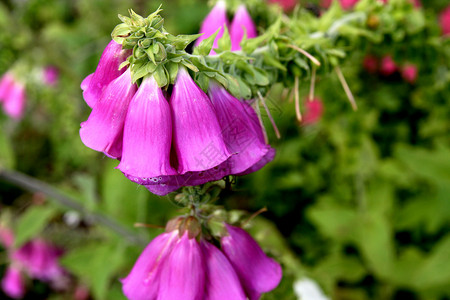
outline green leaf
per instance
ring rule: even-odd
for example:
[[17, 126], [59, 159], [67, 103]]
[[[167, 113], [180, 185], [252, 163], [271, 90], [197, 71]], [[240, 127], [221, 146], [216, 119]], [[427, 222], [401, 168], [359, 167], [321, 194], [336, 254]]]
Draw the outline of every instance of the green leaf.
[[217, 35], [220, 30], [220, 27], [215, 33], [208, 38], [203, 40], [194, 50], [194, 54], [199, 54], [197, 55], [205, 56], [209, 55], [212, 49], [215, 39]]
[[28, 209], [20, 218], [17, 223], [15, 227], [15, 244], [14, 242], [16, 248], [21, 246], [31, 238], [33, 237], [43, 230], [50, 219], [56, 215], [57, 211], [55, 208], [47, 206], [35, 206]]

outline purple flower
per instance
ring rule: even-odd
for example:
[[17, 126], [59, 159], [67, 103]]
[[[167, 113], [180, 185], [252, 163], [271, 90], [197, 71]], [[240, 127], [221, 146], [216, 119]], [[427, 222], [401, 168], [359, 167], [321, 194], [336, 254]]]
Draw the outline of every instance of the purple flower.
[[125, 61], [127, 57], [131, 54], [131, 50], [122, 50], [122, 45], [119, 44], [112, 40], [105, 49], [100, 59], [100, 61], [95, 72], [87, 76], [83, 81], [81, 85], [83, 92], [83, 96], [87, 104], [92, 108], [94, 107], [97, 101], [101, 98], [103, 90], [108, 86], [108, 84], [125, 72], [125, 69], [119, 69], [120, 64]]
[[159, 291], [161, 273], [167, 257], [171, 252], [179, 238], [178, 235], [178, 229], [168, 233], [164, 233], [158, 236], [147, 246], [138, 259], [128, 276], [121, 281], [123, 285], [123, 292], [129, 300], [150, 300], [157, 299]]
[[52, 86], [56, 85], [59, 79], [59, 71], [57, 67], [49, 65], [51, 66], [46, 66], [43, 70], [43, 81], [46, 85], [51, 86]]
[[[204, 20], [201, 26], [199, 33], [203, 33], [203, 35], [198, 38], [195, 43], [195, 46], [199, 46], [200, 42], [206, 39], [212, 35], [220, 28], [220, 30], [217, 35], [212, 48], [217, 48], [217, 42], [219, 38], [223, 36], [225, 26], [228, 26], [228, 22], [226, 12], [226, 6], [225, 1], [219, 0]], [[210, 52], [214, 55], [214, 50]]]
[[236, 154], [229, 158], [227, 162], [230, 167], [229, 174], [238, 174], [243, 172], [260, 161], [269, 151], [271, 147], [265, 144], [263, 138], [262, 130], [259, 124], [256, 114], [249, 105], [237, 99], [231, 95], [221, 86], [212, 81], [209, 88], [210, 99], [214, 106], [218, 120], [222, 128], [222, 133], [227, 147], [230, 152]]
[[204, 171], [210, 169], [219, 165], [230, 157], [231, 155], [227, 149], [222, 136], [221, 128], [218, 122], [214, 108], [209, 98], [195, 83], [186, 70], [183, 67], [179, 72], [171, 95], [170, 104], [172, 110], [173, 120], [173, 144], [177, 157], [179, 174], [185, 174], [191, 171]]
[[230, 31], [231, 42], [232, 46], [231, 51], [241, 50], [240, 44], [245, 34], [248, 39], [253, 38], [257, 36], [257, 32], [256, 27], [244, 4], [240, 5], [235, 14], [231, 24]]
[[206, 275], [206, 283], [204, 300], [226, 300], [230, 299], [237, 300], [246, 300], [247, 298], [237, 275], [232, 265], [223, 253], [211, 243], [204, 241], [201, 244], [205, 261]]
[[123, 140], [123, 149], [121, 162], [118, 167], [123, 173], [145, 178], [178, 174], [170, 165], [170, 152], [172, 137], [172, 121], [170, 107], [155, 79], [151, 76], [144, 79], [136, 94], [134, 96], [130, 103], [125, 121]]
[[0, 100], [3, 104], [3, 109], [5, 113], [9, 116], [14, 119], [21, 119], [24, 113], [25, 109], [26, 95], [25, 88], [23, 84], [15, 79], [13, 75], [8, 72], [1, 77], [0, 82]]
[[385, 76], [389, 76], [396, 72], [397, 70], [397, 66], [395, 62], [390, 55], [387, 55], [382, 58], [381, 63], [380, 69], [380, 73]]
[[7, 295], [11, 298], [16, 299], [22, 299], [26, 292], [25, 287], [25, 283], [22, 275], [20, 271], [17, 267], [13, 266], [9, 266], [6, 270], [6, 272], [3, 278], [1, 283], [2, 289], [6, 295]]
[[118, 158], [122, 156], [122, 146], [123, 130], [129, 104], [135, 93], [137, 88], [131, 81], [130, 71], [128, 70], [111, 82], [108, 85], [95, 105], [87, 121], [81, 123], [80, 136], [82, 141], [86, 146], [98, 151], [104, 152], [105, 155], [114, 158]]
[[263, 251], [253, 238], [244, 230], [240, 228], [225, 224], [228, 234], [221, 239], [222, 250], [230, 261], [239, 277], [249, 299], [254, 300], [259, 299], [262, 293], [270, 291], [278, 285], [282, 276], [282, 271], [281, 267], [276, 261], [271, 258], [267, 257]]

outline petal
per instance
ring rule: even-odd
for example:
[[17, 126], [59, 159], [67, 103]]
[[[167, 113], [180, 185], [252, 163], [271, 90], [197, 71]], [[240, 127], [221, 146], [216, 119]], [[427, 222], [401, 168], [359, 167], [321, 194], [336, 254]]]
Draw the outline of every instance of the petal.
[[230, 34], [232, 47], [231, 49], [232, 51], [241, 50], [240, 44], [245, 34], [248, 39], [253, 38], [257, 36], [256, 26], [253, 21], [244, 4], [241, 4], [237, 10], [232, 21], [230, 29]]
[[240, 228], [225, 224], [227, 230], [229, 235], [221, 238], [222, 250], [230, 261], [236, 271], [247, 294], [250, 300], [259, 299], [261, 293], [270, 291], [278, 285], [282, 276], [282, 270], [280, 265], [274, 260], [266, 255], [261, 248], [251, 236], [244, 230]]
[[203, 299], [205, 278], [204, 279], [205, 270], [201, 248], [195, 238], [191, 239], [188, 238], [188, 233], [186, 232], [177, 242], [167, 260], [161, 275], [160, 287], [157, 300], [171, 300], [175, 299], [194, 300]]
[[175, 191], [181, 187], [181, 185], [179, 186], [173, 186], [165, 184], [161, 184], [157, 185], [145, 185], [146, 188], [152, 193], [156, 195], [163, 196], [164, 196], [174, 191]]
[[210, 169], [220, 164], [230, 157], [231, 155], [226, 148], [214, 109], [207, 95], [198, 87], [184, 68], [179, 71], [172, 93], [170, 103], [173, 119], [173, 129], [174, 147], [178, 161], [178, 173], [184, 174], [190, 171], [202, 171]]
[[237, 174], [243, 172], [261, 160], [266, 154], [270, 148], [260, 137], [262, 130], [257, 127], [260, 123], [252, 124], [257, 121], [253, 115], [256, 115], [251, 107], [240, 101], [231, 95], [222, 87], [215, 83], [210, 83], [210, 99], [213, 104], [220, 124], [222, 128], [222, 134], [228, 150], [235, 155], [229, 158], [228, 162], [231, 168], [228, 174]]
[[172, 127], [170, 107], [156, 81], [153, 77], [149, 77], [144, 80], [130, 103], [125, 121], [123, 140], [123, 149], [121, 162], [118, 167], [122, 172], [133, 176], [146, 178], [151, 177], [167, 175], [177, 175], [176, 171], [170, 166], [170, 152], [172, 136]]
[[237, 300], [245, 300], [247, 299], [238, 277], [231, 264], [223, 253], [216, 247], [212, 244], [204, 241], [201, 244], [205, 261], [206, 273], [205, 300], [226, 300], [230, 299]]
[[[87, 82], [82, 83], [83, 96], [87, 104], [92, 108], [93, 108], [101, 96], [103, 91], [109, 83], [125, 72], [125, 69], [118, 70], [120, 65], [131, 54], [131, 50], [122, 50], [122, 45], [112, 40], [107, 46], [103, 52], [96, 70], [90, 79], [87, 88], [86, 86]], [[85, 88], [83, 90], [83, 83]]]
[[[217, 35], [213, 44], [213, 48], [217, 48], [217, 42], [223, 35], [225, 25], [228, 26], [228, 23], [226, 11], [226, 6], [225, 1], [219, 0], [204, 20], [201, 26], [199, 33], [203, 33], [203, 35], [198, 38], [195, 42], [195, 46], [197, 46], [205, 39], [206, 39], [212, 35], [220, 28], [220, 30]], [[211, 51], [212, 53], [215, 51]]]
[[12, 118], [17, 119], [21, 119], [24, 113], [25, 109], [26, 96], [25, 92], [25, 88], [23, 84], [15, 82], [10, 89], [8, 94], [3, 104], [3, 108], [6, 114]]
[[30, 242], [31, 246], [31, 250], [27, 259], [29, 260], [23, 261], [24, 268], [26, 268], [31, 277], [39, 279], [43, 281], [50, 281], [60, 279], [58, 278], [63, 277], [65, 272], [59, 264], [57, 259], [61, 256], [62, 252], [58, 249], [52, 245], [42, 240], [38, 239]]
[[83, 91], [84, 91], [89, 87], [90, 81], [92, 77], [95, 74], [93, 73], [89, 74], [89, 75], [85, 77], [80, 86], [82, 90]]
[[26, 292], [25, 287], [25, 283], [23, 278], [20, 272], [20, 270], [12, 266], [8, 267], [4, 276], [1, 283], [2, 289], [5, 293], [7, 295], [11, 298], [16, 299], [22, 299]]
[[98, 151], [100, 151], [113, 158], [119, 158], [122, 154], [122, 145], [123, 129], [129, 103], [136, 91], [136, 85], [131, 83], [130, 71], [128, 70], [108, 85], [101, 97], [93, 109], [87, 121], [81, 124], [80, 135], [82, 141], [86, 146]]
[[167, 257], [171, 252], [178, 238], [178, 231], [176, 230], [169, 233], [164, 233], [156, 237], [145, 249], [139, 257], [129, 275], [121, 281], [123, 285], [123, 292], [129, 300], [156, 300], [159, 288], [161, 271]]

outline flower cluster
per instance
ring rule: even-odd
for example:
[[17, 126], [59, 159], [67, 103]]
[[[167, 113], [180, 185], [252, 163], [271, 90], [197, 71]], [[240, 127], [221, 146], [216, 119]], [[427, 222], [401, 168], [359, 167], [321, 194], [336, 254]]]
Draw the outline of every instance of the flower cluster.
[[[211, 181], [218, 180], [228, 175], [243, 175], [256, 171], [273, 159], [275, 152], [265, 141], [263, 131], [258, 117], [249, 103], [235, 98], [216, 82], [211, 81], [208, 92], [209, 96], [199, 88], [185, 68], [180, 66], [172, 91], [168, 93], [162, 90], [152, 75], [144, 77], [139, 87], [132, 83], [129, 69], [117, 70], [131, 52], [123, 50], [119, 44], [111, 41], [104, 51], [96, 71], [85, 79], [81, 86], [85, 100], [93, 110], [87, 121], [81, 124], [80, 135], [85, 145], [106, 155], [121, 160], [118, 168], [131, 180], [146, 187], [155, 194], [164, 195], [183, 186], [199, 185]], [[236, 49], [244, 35], [244, 28], [251, 17], [242, 5], [238, 10], [231, 26], [231, 38]], [[216, 15], [220, 11], [226, 17], [223, 3], [219, 2], [210, 14]], [[256, 29], [249, 30], [247, 36], [256, 35]], [[225, 20], [218, 17], [208, 18], [210, 21]]]
[[389, 54], [380, 59], [373, 55], [367, 55], [363, 61], [363, 66], [367, 72], [375, 74], [378, 73], [382, 75], [387, 77], [393, 75], [397, 72], [399, 72], [404, 80], [412, 84], [416, 82], [418, 75], [418, 68], [416, 64], [410, 63], [405, 63], [402, 65], [398, 65]]
[[24, 84], [17, 80], [15, 76], [10, 72], [6, 72], [0, 79], [0, 103], [2, 104], [4, 112], [10, 117], [14, 119], [21, 119], [24, 113], [25, 108], [26, 96], [25, 88]]
[[262, 293], [272, 290], [279, 284], [282, 274], [280, 265], [272, 259], [267, 256], [249, 234], [240, 228], [225, 224], [226, 234], [220, 239], [221, 249], [217, 248], [213, 243], [201, 237], [198, 221], [193, 217], [177, 220], [178, 226], [174, 228], [168, 227], [167, 232], [156, 237], [146, 248], [140, 256], [128, 276], [122, 280], [124, 294], [131, 300], [175, 299], [196, 300], [219, 300], [224, 299], [243, 300], [247, 299], [254, 300], [259, 299]]
[[14, 299], [20, 299], [25, 295], [26, 289], [25, 279], [24, 275], [27, 275], [28, 277], [50, 283], [54, 288], [59, 289], [65, 288], [68, 282], [67, 272], [58, 264], [58, 258], [63, 254], [61, 250], [41, 239], [35, 239], [28, 242], [18, 249], [13, 249], [14, 238], [12, 232], [5, 228], [0, 228], [0, 242], [8, 251], [11, 263], [7, 269], [4, 278], [2, 279], [1, 286], [6, 295]]

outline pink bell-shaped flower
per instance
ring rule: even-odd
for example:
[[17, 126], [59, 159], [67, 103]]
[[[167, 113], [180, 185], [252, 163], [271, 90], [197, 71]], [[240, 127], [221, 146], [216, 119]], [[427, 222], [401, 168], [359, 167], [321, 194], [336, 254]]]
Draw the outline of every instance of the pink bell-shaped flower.
[[203, 255], [205, 261], [206, 275], [205, 293], [204, 300], [226, 300], [230, 299], [237, 300], [246, 300], [247, 298], [237, 275], [233, 267], [227, 258], [219, 249], [209, 242], [203, 241], [201, 243]]
[[4, 100], [3, 105], [3, 109], [6, 114], [12, 118], [17, 120], [21, 119], [25, 111], [25, 107], [26, 97], [25, 87], [21, 82], [15, 81], [10, 88], [7, 96]]
[[297, 4], [297, 0], [269, 0], [269, 3], [275, 3], [281, 6], [285, 12], [288, 12], [294, 9]]
[[123, 149], [121, 162], [118, 167], [122, 172], [132, 176], [144, 178], [155, 177], [170, 175], [175, 175], [178, 173], [170, 166], [170, 153], [172, 137], [172, 118], [169, 104], [164, 96], [155, 79], [151, 76], [144, 79], [138, 90], [129, 104], [128, 112], [126, 116], [123, 138]]
[[187, 230], [180, 239], [176, 241], [173, 249], [166, 261], [162, 271], [158, 299], [179, 299], [192, 300], [203, 299], [205, 279], [205, 270], [202, 251], [199, 242], [194, 238], [189, 238]]
[[3, 278], [1, 283], [2, 289], [6, 295], [13, 299], [22, 299], [25, 294], [26, 290], [25, 286], [25, 282], [23, 276], [18, 268], [14, 266], [9, 266], [6, 270], [6, 272]]
[[10, 72], [6, 72], [0, 79], [0, 103], [6, 100], [8, 97], [11, 90], [14, 86], [15, 80], [13, 76]]
[[397, 66], [396, 64], [390, 55], [387, 55], [382, 58], [380, 69], [380, 73], [385, 76], [389, 76], [396, 72], [397, 70]]
[[450, 5], [449, 5], [440, 13], [439, 17], [439, 21], [443, 36], [444, 35], [450, 35]]
[[42, 73], [43, 78], [42, 78], [44, 83], [49, 86], [55, 86], [57, 83], [59, 79], [59, 71], [57, 67], [53, 66], [49, 65], [51, 66], [46, 66], [43, 70], [43, 75]]
[[417, 79], [418, 75], [418, 69], [416, 65], [411, 63], [408, 63], [403, 66], [401, 70], [401, 74], [404, 80], [412, 84], [414, 84]]
[[80, 136], [82, 141], [86, 146], [98, 151], [104, 152], [105, 155], [114, 158], [118, 158], [122, 156], [122, 146], [123, 130], [129, 104], [137, 89], [136, 85], [131, 83], [130, 71], [128, 70], [111, 82], [108, 85], [95, 105], [87, 121], [81, 123]]
[[108, 84], [125, 72], [125, 69], [119, 69], [120, 64], [125, 61], [127, 57], [131, 54], [131, 50], [122, 50], [122, 45], [112, 40], [107, 46], [103, 52], [96, 70], [95, 72], [87, 76], [83, 81], [81, 85], [83, 92], [83, 96], [87, 104], [92, 108], [101, 97], [104, 89], [108, 86]]
[[217, 48], [217, 40], [223, 36], [225, 26], [228, 26], [227, 14], [226, 9], [226, 5], [223, 0], [219, 0], [203, 21], [199, 32], [204, 34], [198, 38], [195, 42], [195, 46], [197, 46], [205, 39], [206, 39], [212, 35], [220, 28], [220, 30], [217, 35], [212, 48]]
[[250, 300], [256, 300], [260, 298], [261, 294], [272, 290], [280, 283], [282, 276], [282, 270], [280, 265], [274, 260], [266, 255], [261, 248], [251, 236], [244, 230], [240, 228], [225, 224], [228, 234], [221, 239], [222, 250], [233, 266], [240, 279], [246, 293]]
[[179, 238], [177, 229], [168, 233], [164, 233], [156, 237], [144, 250], [136, 262], [133, 268], [127, 277], [121, 280], [123, 287], [123, 292], [129, 300], [154, 300], [158, 299], [159, 289], [161, 281], [161, 273], [165, 265], [167, 259]]
[[319, 121], [322, 116], [323, 112], [323, 104], [321, 100], [317, 98], [316, 98], [311, 101], [307, 100], [305, 104], [306, 108], [306, 112], [303, 118], [302, 123], [304, 125], [308, 125], [313, 124]]
[[263, 140], [261, 141], [262, 130], [259, 125], [258, 119], [254, 120], [253, 114], [256, 115], [251, 107], [243, 102], [237, 99], [230, 94], [221, 86], [211, 81], [209, 89], [210, 99], [214, 106], [219, 123], [221, 125], [223, 137], [229, 152], [235, 154], [229, 158], [227, 162], [230, 166], [230, 170], [229, 174], [237, 174], [243, 172], [258, 162], [268, 153], [270, 146], [265, 144]]
[[177, 158], [178, 164], [178, 172], [181, 174], [194, 171], [204, 171], [215, 167], [221, 164], [231, 156], [225, 145], [222, 134], [213, 105], [207, 95], [198, 87], [185, 69], [181, 68], [179, 72], [171, 95], [170, 104], [172, 110], [173, 122], [173, 144]]
[[257, 33], [256, 26], [253, 21], [244, 4], [243, 4], [238, 7], [231, 24], [230, 31], [231, 44], [232, 44], [231, 51], [241, 50], [240, 44], [245, 34], [248, 39], [256, 37]]

